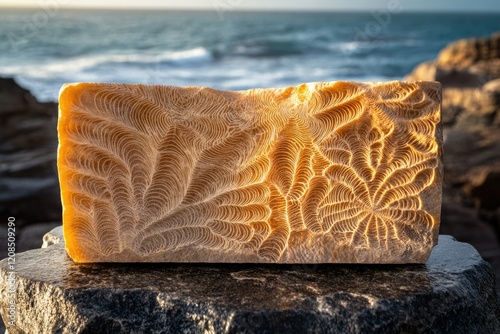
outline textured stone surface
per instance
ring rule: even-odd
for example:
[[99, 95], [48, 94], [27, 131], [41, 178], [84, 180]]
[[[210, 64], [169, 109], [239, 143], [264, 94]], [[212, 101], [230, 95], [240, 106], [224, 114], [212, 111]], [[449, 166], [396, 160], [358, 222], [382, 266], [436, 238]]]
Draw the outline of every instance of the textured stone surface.
[[[68, 257], [61, 244], [22, 253], [17, 256], [18, 287], [17, 296], [18, 326], [9, 328], [9, 333], [131, 333], [197, 333], [206, 332], [229, 333], [375, 333], [497, 333], [500, 325], [500, 306], [498, 297], [494, 291], [494, 275], [492, 269], [470, 245], [457, 242], [449, 236], [441, 236], [426, 265], [350, 265], [218, 264], [77, 264]], [[5, 304], [5, 274], [6, 260], [0, 262], [0, 301]], [[61, 237], [60, 231], [51, 232], [53, 241]]]
[[64, 229], [69, 254], [76, 262], [222, 262], [281, 263], [425, 263], [437, 239], [440, 217], [442, 166], [441, 155], [440, 84], [436, 82], [400, 82], [374, 83], [331, 82], [303, 84], [295, 87], [275, 89], [257, 89], [239, 92], [221, 91], [203, 87], [186, 87], [82, 83], [65, 85], [60, 93], [59, 146], [58, 165], [62, 192]]

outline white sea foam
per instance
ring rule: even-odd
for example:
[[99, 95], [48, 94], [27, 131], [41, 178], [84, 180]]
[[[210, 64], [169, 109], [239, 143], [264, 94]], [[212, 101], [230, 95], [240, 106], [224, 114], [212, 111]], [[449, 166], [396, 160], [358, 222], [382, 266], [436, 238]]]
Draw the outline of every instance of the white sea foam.
[[177, 65], [190, 65], [206, 63], [213, 60], [212, 54], [206, 49], [202, 47], [199, 47], [188, 50], [174, 51], [169, 51], [157, 54], [116, 54], [94, 55], [76, 57], [63, 60], [53, 60], [47, 63], [36, 64], [32, 64], [28, 66], [0, 66], [0, 73], [8, 75], [24, 73], [28, 74], [32, 77], [39, 77], [43, 78], [53, 75], [57, 75], [70, 72], [73, 73], [80, 72], [89, 69], [108, 64], [119, 64], [132, 63], [144, 65], [150, 64], [169, 63]]

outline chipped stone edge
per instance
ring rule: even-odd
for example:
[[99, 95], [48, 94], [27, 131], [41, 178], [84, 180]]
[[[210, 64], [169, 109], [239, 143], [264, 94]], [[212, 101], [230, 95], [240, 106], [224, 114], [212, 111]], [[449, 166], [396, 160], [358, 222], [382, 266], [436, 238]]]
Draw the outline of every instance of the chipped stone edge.
[[43, 243], [41, 248], [46, 248], [50, 246], [60, 244], [64, 245], [65, 243], [63, 233], [63, 229], [62, 225], [59, 226], [46, 233], [43, 237]]

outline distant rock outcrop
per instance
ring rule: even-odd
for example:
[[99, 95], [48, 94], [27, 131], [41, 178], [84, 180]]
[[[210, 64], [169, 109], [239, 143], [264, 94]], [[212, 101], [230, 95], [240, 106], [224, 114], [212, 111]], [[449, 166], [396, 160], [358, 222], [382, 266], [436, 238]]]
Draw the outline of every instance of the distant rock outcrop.
[[440, 81], [444, 87], [465, 87], [470, 88], [474, 87], [479, 88], [483, 86], [486, 82], [496, 79], [500, 77], [500, 32], [494, 34], [488, 38], [484, 38], [464, 39], [451, 43], [440, 52], [436, 60], [420, 64], [407, 78], [410, 80], [433, 80]]
[[498, 236], [500, 232], [500, 32], [486, 38], [460, 40], [449, 45], [441, 51], [436, 60], [423, 63], [407, 76], [406, 80], [439, 80], [443, 86], [442, 116], [444, 124], [444, 158], [445, 164], [444, 187], [444, 200], [440, 232], [452, 234], [462, 241], [471, 243], [478, 248], [482, 256], [496, 268], [498, 286], [500, 282], [500, 248], [498, 244]]
[[419, 65], [406, 79], [411, 80], [433, 80], [440, 81], [443, 86], [443, 120], [445, 127], [445, 182], [462, 190], [464, 195], [471, 198], [477, 209], [493, 212], [500, 209], [500, 133], [500, 32], [488, 38], [460, 40], [449, 45], [441, 51], [436, 60]]
[[61, 207], [56, 165], [57, 137], [57, 103], [39, 103], [30, 92], [18, 86], [13, 79], [0, 78], [0, 122], [1, 126], [0, 137], [0, 214], [5, 217], [12, 216], [16, 218], [16, 224], [20, 227], [31, 223], [51, 221], [61, 221]]

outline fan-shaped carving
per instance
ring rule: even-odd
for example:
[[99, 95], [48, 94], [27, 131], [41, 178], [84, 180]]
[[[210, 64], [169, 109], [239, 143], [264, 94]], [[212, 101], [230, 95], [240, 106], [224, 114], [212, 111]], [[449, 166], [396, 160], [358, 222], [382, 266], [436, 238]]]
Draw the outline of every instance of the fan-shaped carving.
[[442, 166], [440, 146], [440, 88], [438, 83], [422, 82], [360, 83], [336, 82], [308, 84], [282, 89], [260, 89], [238, 92], [220, 91], [199, 87], [181, 88], [177, 87], [115, 84], [72, 84], [64, 86], [60, 94], [59, 145], [58, 164], [64, 209], [64, 228], [68, 253], [77, 262], [179, 261], [196, 262], [361, 262], [392, 263], [425, 262], [436, 239], [438, 231]]

